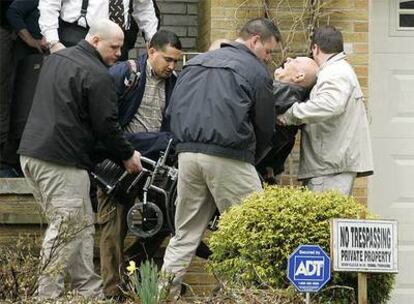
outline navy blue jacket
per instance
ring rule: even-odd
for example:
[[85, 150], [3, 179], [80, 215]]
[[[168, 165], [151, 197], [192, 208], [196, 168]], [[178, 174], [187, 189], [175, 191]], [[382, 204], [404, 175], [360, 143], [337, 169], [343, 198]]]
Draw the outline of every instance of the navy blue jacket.
[[27, 29], [35, 39], [41, 39], [42, 37], [39, 26], [38, 22], [39, 16], [38, 6], [39, 0], [14, 0], [10, 5], [7, 11], [7, 18], [9, 23], [17, 34], [21, 29]]
[[[142, 101], [146, 83], [146, 66], [148, 57], [146, 53], [136, 60], [137, 70], [141, 73], [137, 86], [129, 91], [125, 94], [127, 88], [125, 82], [128, 79], [131, 72], [127, 61], [120, 62], [110, 68], [110, 74], [113, 79], [118, 97], [119, 120], [122, 128], [128, 125], [136, 113]], [[160, 152], [164, 151], [172, 135], [169, 131], [169, 122], [166, 118], [165, 113], [163, 113], [163, 120], [161, 128], [161, 132], [143, 132], [131, 134], [126, 134], [126, 137], [136, 150], [139, 151], [142, 155], [156, 160], [159, 156]], [[166, 85], [165, 89], [166, 95], [166, 104], [165, 109], [168, 106], [172, 91], [176, 82], [176, 77], [173, 73], [166, 81]], [[116, 157], [108, 152], [112, 159], [116, 159]]]
[[[146, 75], [147, 53], [139, 57], [136, 61], [136, 63], [138, 70], [141, 74], [138, 84], [135, 88], [131, 90], [124, 96], [123, 96], [126, 89], [125, 79], [128, 79], [131, 71], [128, 65], [127, 61], [120, 62], [110, 68], [110, 74], [114, 81], [116, 90], [119, 100], [119, 118], [121, 127], [125, 127], [132, 120], [142, 101], [146, 83]], [[165, 109], [167, 108], [171, 97], [172, 90], [176, 82], [176, 77], [173, 73], [166, 81], [166, 85], [165, 89], [166, 95], [166, 104]], [[163, 121], [161, 131], [169, 131], [169, 124], [163, 112]]]
[[6, 29], [10, 29], [10, 25], [7, 19], [6, 14], [7, 11], [10, 5], [13, 1], [14, 0], [0, 0], [0, 26]]
[[275, 112], [272, 91], [272, 79], [265, 65], [245, 46], [239, 43], [222, 44], [220, 49], [199, 55], [190, 60], [180, 74], [167, 112], [171, 120], [171, 129], [177, 140], [177, 152], [188, 152], [201, 153], [236, 159], [254, 164], [260, 161], [270, 149], [275, 121]]

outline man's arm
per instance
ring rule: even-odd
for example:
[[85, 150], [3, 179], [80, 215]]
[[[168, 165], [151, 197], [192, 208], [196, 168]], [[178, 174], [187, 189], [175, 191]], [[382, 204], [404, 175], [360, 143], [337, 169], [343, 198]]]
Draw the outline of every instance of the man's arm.
[[58, 20], [60, 14], [61, 6], [61, 0], [39, 0], [39, 4], [38, 7], [40, 15], [39, 20], [39, 26], [42, 34], [46, 39], [48, 43], [59, 41], [58, 29], [59, 25]]
[[134, 150], [130, 143], [125, 138], [119, 124], [118, 118], [117, 97], [115, 93], [112, 81], [110, 76], [101, 74], [102, 75], [94, 75], [93, 77], [89, 77], [85, 88], [88, 99], [89, 113], [92, 128], [97, 138], [109, 149], [122, 160], [125, 161], [133, 157]]
[[155, 11], [154, 5], [152, 0], [130, 0], [133, 1], [133, 10], [132, 15], [137, 23], [139, 28], [144, 32], [146, 42], [147, 40], [148, 42], [157, 31], [159, 21], [156, 16]]
[[118, 97], [119, 98], [125, 90], [126, 88], [126, 79], [128, 79], [129, 73], [130, 72], [128, 66], [127, 61], [122, 61], [110, 67], [109, 72], [115, 86], [116, 93]]
[[272, 91], [273, 91], [273, 87], [271, 79], [269, 77], [268, 81], [263, 81], [261, 85], [256, 88], [255, 97], [254, 112], [253, 117], [255, 130], [256, 140], [256, 163], [260, 162], [260, 160], [264, 158], [271, 148], [271, 141], [275, 124], [275, 110]]
[[353, 90], [353, 86], [350, 80], [344, 75], [337, 74], [316, 84], [317, 88], [316, 94], [309, 100], [303, 103], [296, 103], [283, 114], [278, 117], [278, 122], [285, 125], [295, 125], [315, 123], [321, 122], [336, 116], [344, 112], [345, 110], [346, 104]]
[[27, 29], [27, 25], [24, 19], [31, 13], [38, 8], [35, 1], [14, 0], [10, 5], [7, 11], [7, 19], [12, 27], [17, 33], [23, 29]]
[[46, 43], [44, 38], [40, 39], [35, 39], [31, 34], [25, 21], [25, 18], [31, 14], [35, 13], [37, 9], [36, 1], [14, 0], [10, 5], [7, 11], [7, 19], [15, 31], [22, 40], [29, 46], [37, 49], [41, 53], [47, 49]]
[[50, 52], [53, 53], [66, 47], [63, 44], [59, 42], [58, 28], [59, 26], [59, 17], [61, 8], [62, 0], [39, 0], [39, 5], [38, 7], [40, 15], [39, 20], [39, 26], [42, 34], [45, 38], [50, 48]]

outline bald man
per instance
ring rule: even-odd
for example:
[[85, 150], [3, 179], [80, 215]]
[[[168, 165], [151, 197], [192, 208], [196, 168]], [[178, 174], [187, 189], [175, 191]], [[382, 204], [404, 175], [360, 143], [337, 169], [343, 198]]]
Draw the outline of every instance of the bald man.
[[87, 171], [93, 166], [92, 152], [95, 144], [98, 140], [115, 153], [130, 173], [139, 172], [142, 168], [139, 154], [124, 137], [118, 122], [117, 98], [107, 66], [112, 65], [119, 58], [123, 41], [123, 31], [115, 24], [107, 20], [101, 20], [92, 25], [87, 37], [76, 46], [64, 49], [49, 56], [42, 67], [33, 103], [19, 149], [21, 166], [28, 183], [49, 224], [44, 237], [41, 252], [42, 261], [37, 293], [40, 299], [60, 297], [64, 291], [64, 278], [67, 273], [71, 280], [70, 286], [84, 297], [103, 298], [101, 278], [94, 272], [93, 257], [93, 245], [94, 237], [93, 214], [89, 194], [90, 183]]
[[[297, 57], [295, 58], [287, 58], [286, 62], [280, 67], [276, 69], [274, 74], [275, 78], [273, 91], [276, 115], [282, 114], [296, 102], [302, 102], [308, 99], [310, 91], [315, 83], [318, 70], [318, 66], [313, 59], [306, 57]], [[285, 127], [276, 125], [274, 134], [272, 140], [273, 145], [271, 150], [267, 155], [257, 166], [259, 172], [267, 183], [272, 184], [277, 183], [276, 176], [284, 171], [284, 164], [294, 145], [295, 141], [295, 137], [299, 127], [295, 126]]]

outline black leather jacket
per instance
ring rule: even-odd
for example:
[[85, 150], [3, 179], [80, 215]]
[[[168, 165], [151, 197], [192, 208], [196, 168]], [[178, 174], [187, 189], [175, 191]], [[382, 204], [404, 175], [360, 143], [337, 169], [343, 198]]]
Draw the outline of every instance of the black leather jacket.
[[[259, 172], [263, 173], [265, 168], [269, 167], [273, 168], [274, 174], [281, 174], [284, 170], [284, 163], [292, 150], [295, 142], [295, 137], [299, 128], [298, 126], [289, 126], [283, 127], [276, 124], [272, 140], [272, 149], [260, 163], [257, 167], [258, 167]], [[282, 114], [296, 102], [303, 102], [307, 100], [309, 96], [310, 90], [301, 86], [274, 81], [273, 86], [273, 96], [276, 115]]]
[[33, 103], [18, 151], [20, 154], [56, 163], [86, 169], [93, 167], [93, 154], [95, 146], [98, 140], [113, 151], [120, 159], [125, 160], [131, 157], [134, 151], [132, 146], [125, 138], [118, 121], [117, 98], [113, 82], [98, 52], [87, 42], [87, 41], [82, 40], [77, 46], [68, 48], [48, 56], [41, 70]]

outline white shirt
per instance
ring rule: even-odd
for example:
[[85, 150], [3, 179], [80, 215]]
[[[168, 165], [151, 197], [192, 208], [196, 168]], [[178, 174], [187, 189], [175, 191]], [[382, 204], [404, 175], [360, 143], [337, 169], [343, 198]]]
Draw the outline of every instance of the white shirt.
[[[59, 15], [65, 22], [73, 23], [79, 18], [82, 5], [82, 0], [39, 0], [39, 4], [38, 8], [40, 13], [39, 24], [42, 34], [48, 42], [54, 42], [59, 40], [58, 31], [59, 24], [58, 23]], [[158, 21], [155, 14], [154, 6], [152, 0], [123, 0], [125, 10], [124, 14], [125, 24], [125, 28], [129, 28], [128, 19], [129, 2], [133, 1], [133, 11], [132, 15], [139, 27], [144, 33], [147, 41], [150, 40], [157, 30]], [[103, 18], [108, 18], [109, 14], [109, 0], [89, 0], [86, 16], [88, 24], [96, 20]], [[85, 21], [82, 17], [78, 23], [81, 26], [86, 27]]]

